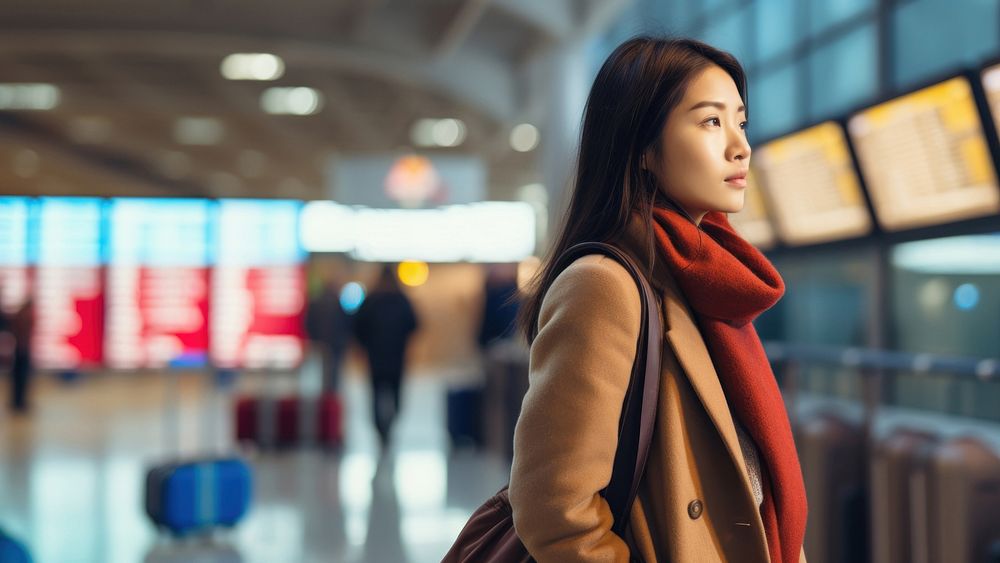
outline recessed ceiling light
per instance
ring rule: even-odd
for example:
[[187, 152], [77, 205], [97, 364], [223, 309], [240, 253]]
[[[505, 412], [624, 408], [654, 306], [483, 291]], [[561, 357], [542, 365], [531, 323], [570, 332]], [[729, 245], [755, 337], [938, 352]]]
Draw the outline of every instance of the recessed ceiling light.
[[174, 137], [178, 143], [186, 145], [215, 145], [221, 141], [226, 130], [220, 119], [209, 117], [183, 117], [176, 119], [174, 127]]
[[261, 98], [261, 107], [265, 112], [273, 114], [302, 115], [309, 115], [318, 112], [323, 102], [322, 95], [317, 90], [306, 87], [273, 87], [263, 91]]
[[9, 83], [0, 85], [0, 109], [9, 110], [47, 110], [52, 109], [58, 105], [60, 97], [60, 89], [54, 85], [45, 83]]
[[465, 140], [467, 132], [466, 126], [461, 120], [452, 118], [436, 119], [424, 118], [416, 121], [411, 128], [410, 135], [414, 145], [422, 147], [454, 147], [460, 145]]
[[226, 78], [232, 80], [258, 80], [263, 81], [276, 80], [284, 74], [285, 66], [283, 60], [276, 55], [265, 53], [235, 53], [225, 57], [220, 66], [220, 72]]
[[410, 135], [413, 142], [416, 146], [426, 147], [435, 145], [433, 131], [437, 120], [424, 118], [416, 121], [411, 128]]
[[522, 152], [528, 152], [536, 148], [539, 142], [539, 131], [534, 125], [527, 123], [522, 123], [513, 128], [510, 135], [510, 145], [515, 151]]

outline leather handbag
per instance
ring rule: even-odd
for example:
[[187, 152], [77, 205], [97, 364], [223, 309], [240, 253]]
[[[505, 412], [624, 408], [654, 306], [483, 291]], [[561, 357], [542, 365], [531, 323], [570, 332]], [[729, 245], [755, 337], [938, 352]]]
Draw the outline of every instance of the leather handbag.
[[[556, 260], [556, 271], [560, 271], [579, 257], [589, 254], [605, 254], [622, 264], [640, 288], [641, 322], [635, 357], [619, 423], [618, 441], [610, 483], [601, 493], [608, 503], [614, 517], [613, 532], [623, 538], [628, 519], [647, 460], [655, 420], [660, 378], [660, 356], [662, 332], [658, 301], [647, 281], [630, 257], [617, 248], [606, 243], [589, 242], [573, 245]], [[474, 512], [441, 563], [509, 563], [534, 561], [515, 532], [507, 485]]]

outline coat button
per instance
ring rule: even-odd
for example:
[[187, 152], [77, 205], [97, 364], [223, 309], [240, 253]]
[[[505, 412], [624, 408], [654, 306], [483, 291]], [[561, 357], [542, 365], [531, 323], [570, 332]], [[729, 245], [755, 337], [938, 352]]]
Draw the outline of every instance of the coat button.
[[691, 519], [698, 519], [702, 515], [703, 509], [703, 502], [697, 499], [689, 503], [688, 508], [688, 513]]

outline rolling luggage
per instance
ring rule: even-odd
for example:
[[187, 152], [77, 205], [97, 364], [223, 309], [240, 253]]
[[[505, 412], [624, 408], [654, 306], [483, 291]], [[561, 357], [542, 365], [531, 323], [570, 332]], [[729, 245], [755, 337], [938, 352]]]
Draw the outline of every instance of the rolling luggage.
[[914, 560], [935, 563], [968, 562], [973, 563], [995, 563], [1000, 555], [1000, 454], [975, 436], [961, 436], [952, 439], [937, 447], [932, 453], [927, 474], [928, 501], [925, 509], [928, 520], [926, 553], [915, 554]]
[[235, 409], [237, 441], [254, 443], [263, 447], [284, 447], [296, 445], [320, 445], [328, 447], [337, 447], [343, 444], [343, 431], [342, 426], [343, 410], [339, 396], [328, 391], [314, 397], [284, 396], [279, 398], [244, 396], [237, 401]]
[[909, 563], [917, 560], [917, 553], [922, 551], [918, 544], [925, 541], [928, 531], [925, 478], [927, 462], [932, 451], [939, 443], [939, 438], [928, 432], [901, 427], [894, 430], [875, 445], [871, 463], [871, 485], [872, 563]]
[[[250, 466], [240, 457], [221, 453], [202, 455], [185, 459], [176, 458], [154, 465], [148, 470], [145, 481], [145, 512], [156, 526], [178, 536], [207, 532], [220, 527], [227, 528], [236, 525], [248, 511], [252, 498], [252, 472]], [[167, 416], [166, 427], [172, 431], [180, 451], [178, 400], [176, 374], [168, 374], [169, 404], [173, 405], [174, 416]], [[223, 411], [217, 399], [214, 405], [210, 402], [209, 407], [219, 413]], [[206, 418], [210, 423], [217, 417], [208, 412]], [[208, 428], [208, 433], [212, 437], [214, 428]]]
[[483, 398], [483, 389], [480, 387], [450, 388], [447, 393], [447, 429], [453, 447], [472, 446], [477, 448], [483, 445], [483, 418], [482, 414]]
[[176, 536], [183, 536], [195, 532], [218, 527], [232, 527], [244, 516], [250, 505], [252, 486], [250, 467], [241, 458], [229, 457], [167, 463], [150, 469], [146, 477], [145, 511], [153, 522]]
[[808, 417], [798, 428], [799, 434], [796, 438], [809, 504], [809, 524], [806, 529], [805, 552], [810, 563], [850, 563], [866, 560], [868, 548], [867, 539], [867, 519], [865, 451], [865, 441], [862, 427], [833, 411], [823, 411]]
[[0, 529], [0, 563], [31, 563], [32, 559], [27, 549], [23, 544], [12, 538]]

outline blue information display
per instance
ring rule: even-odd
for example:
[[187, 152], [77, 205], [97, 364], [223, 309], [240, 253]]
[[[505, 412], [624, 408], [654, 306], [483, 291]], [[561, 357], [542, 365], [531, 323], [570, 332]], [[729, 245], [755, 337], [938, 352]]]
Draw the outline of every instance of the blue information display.
[[101, 345], [104, 314], [103, 251], [102, 238], [104, 200], [98, 198], [46, 197], [38, 199], [32, 215], [37, 221], [37, 228], [29, 228], [29, 262], [35, 265], [32, 288], [35, 317], [33, 346], [39, 367], [54, 369], [71, 369], [100, 365], [102, 357]]
[[29, 220], [34, 203], [32, 199], [24, 197], [0, 197], [0, 307], [6, 314], [13, 314], [23, 303], [29, 293]]
[[209, 240], [210, 201], [201, 199], [116, 198], [109, 201], [110, 231], [110, 262], [115, 265], [124, 264], [136, 264], [146, 266], [175, 266], [206, 267], [211, 259]]
[[219, 200], [218, 211], [216, 250], [218, 263], [249, 266], [284, 265], [302, 263], [306, 254], [300, 245], [298, 237], [298, 219], [303, 202], [292, 200], [229, 200]]
[[160, 368], [170, 366], [197, 366], [206, 364], [208, 348], [208, 296], [209, 268], [212, 258], [209, 242], [212, 201], [207, 200], [121, 198], [110, 200], [109, 207], [108, 321], [105, 348], [107, 366], [115, 368]]

